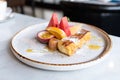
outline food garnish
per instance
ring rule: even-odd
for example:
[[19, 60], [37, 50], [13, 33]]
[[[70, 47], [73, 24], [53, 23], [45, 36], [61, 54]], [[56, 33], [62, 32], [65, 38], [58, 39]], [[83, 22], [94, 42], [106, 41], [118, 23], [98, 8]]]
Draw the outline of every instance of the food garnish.
[[59, 40], [57, 38], [53, 38], [51, 39], [50, 39], [48, 44], [48, 48], [53, 51], [57, 50], [57, 45]]
[[68, 24], [68, 22], [67, 17], [63, 17], [60, 22], [59, 28], [61, 29], [65, 32], [67, 36], [70, 36], [71, 35], [70, 28]]
[[59, 22], [57, 16], [56, 12], [55, 14], [54, 12], [47, 27], [44, 31], [40, 31], [37, 35], [37, 39], [42, 43], [47, 43], [48, 47], [48, 49], [52, 50], [53, 51], [58, 50], [62, 53], [69, 56], [72, 56], [77, 50], [78, 49], [80, 48], [91, 39], [91, 32], [84, 29], [81, 29], [81, 24], [76, 24], [72, 26], [68, 24], [68, 20], [67, 17], [63, 17], [60, 22], [61, 23], [57, 23]]
[[46, 30], [56, 37], [57, 39], [61, 39], [66, 37], [66, 36], [65, 32], [61, 29], [56, 27], [48, 27]]
[[42, 43], [48, 43], [50, 39], [54, 37], [54, 35], [53, 35], [47, 31], [45, 30], [38, 32], [37, 35], [37, 39]]
[[71, 27], [70, 28], [71, 35], [73, 35], [80, 31], [81, 29], [81, 24], [77, 24], [75, 25], [74, 25]]
[[53, 13], [50, 21], [47, 27], [53, 27], [51, 26], [58, 27], [59, 26], [57, 14], [55, 13]]

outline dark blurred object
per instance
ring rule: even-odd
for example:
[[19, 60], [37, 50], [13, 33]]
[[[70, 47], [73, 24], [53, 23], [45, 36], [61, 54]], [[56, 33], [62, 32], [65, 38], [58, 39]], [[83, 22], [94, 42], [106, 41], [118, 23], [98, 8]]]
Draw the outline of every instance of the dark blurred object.
[[49, 2], [42, 0], [26, 0], [27, 4], [27, 5], [31, 5], [30, 2], [33, 1], [34, 1], [34, 4], [32, 5], [36, 4], [34, 5], [40, 8], [52, 10], [56, 10], [61, 11], [61, 7], [59, 3], [55, 3], [58, 1], [56, 0], [53, 1], [55, 2], [51, 2], [47, 1]]
[[32, 10], [32, 15], [35, 16], [35, 9], [36, 3], [35, 5], [35, 0], [26, 0], [26, 4], [29, 6], [31, 6]]
[[8, 4], [9, 7], [13, 8], [14, 11], [18, 11], [18, 8], [20, 8], [22, 14], [24, 14], [24, 8], [23, 8], [25, 5], [25, 0], [7, 0]]
[[62, 9], [64, 13], [64, 15], [70, 18], [72, 22], [73, 21], [82, 22], [84, 23], [91, 24], [103, 29], [104, 30], [110, 34], [118, 36], [120, 36], [120, 30], [119, 32], [120, 22], [120, 4], [102, 4], [104, 5], [100, 4], [85, 3], [79, 2], [74, 2], [66, 1], [62, 1], [61, 3]]
[[27, 4], [25, 3], [29, 1], [30, 6], [29, 4], [30, 8], [31, 6], [32, 11], [32, 15], [35, 16], [35, 0], [7, 0], [8, 4], [9, 7], [13, 8], [14, 11], [18, 12], [20, 8], [20, 13], [24, 14], [25, 13], [24, 8], [24, 6]]
[[111, 0], [111, 2], [113, 2], [120, 3], [120, 0]]

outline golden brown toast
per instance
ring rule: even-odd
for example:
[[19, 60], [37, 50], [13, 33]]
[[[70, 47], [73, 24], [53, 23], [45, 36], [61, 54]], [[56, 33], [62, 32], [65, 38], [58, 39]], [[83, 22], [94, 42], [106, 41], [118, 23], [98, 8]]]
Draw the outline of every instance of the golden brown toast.
[[90, 31], [88, 31], [84, 29], [83, 28], [80, 32], [73, 35], [69, 37], [63, 39], [59, 41], [58, 42], [58, 50], [63, 53], [69, 56], [73, 55], [77, 50], [77, 49], [82, 47], [85, 43], [89, 41], [91, 37], [91, 35]]

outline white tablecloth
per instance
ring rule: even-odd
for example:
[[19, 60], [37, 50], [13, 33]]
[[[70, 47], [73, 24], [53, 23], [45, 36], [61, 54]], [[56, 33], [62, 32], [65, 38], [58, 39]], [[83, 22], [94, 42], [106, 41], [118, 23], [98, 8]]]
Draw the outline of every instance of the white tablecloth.
[[16, 58], [11, 51], [9, 47], [9, 43], [14, 34], [26, 27], [30, 25], [46, 22], [44, 20], [27, 16], [18, 14], [15, 13], [15, 14], [14, 18], [6, 22], [2, 23], [0, 23], [0, 80], [120, 80], [120, 37], [112, 36], [110, 34], [110, 37], [112, 40], [113, 45], [111, 51], [110, 51], [108, 56], [100, 63], [96, 65], [85, 69], [74, 71], [63, 72], [51, 71], [44, 70], [33, 68], [24, 64], [17, 59]]

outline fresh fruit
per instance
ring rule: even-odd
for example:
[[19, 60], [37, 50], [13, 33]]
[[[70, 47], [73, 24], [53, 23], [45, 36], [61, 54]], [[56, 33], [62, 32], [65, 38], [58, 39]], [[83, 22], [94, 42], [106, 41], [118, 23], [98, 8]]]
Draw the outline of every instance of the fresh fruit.
[[55, 27], [48, 27], [46, 30], [52, 34], [58, 39], [61, 39], [66, 37], [66, 35], [64, 31], [59, 28]]
[[49, 40], [49, 44], [48, 45], [49, 49], [55, 51], [53, 50], [57, 50], [57, 46], [58, 40], [59, 39], [53, 38]]
[[45, 30], [43, 31], [41, 31], [37, 33], [37, 39], [42, 43], [48, 43], [50, 39], [54, 37], [54, 35], [53, 35], [47, 31]]
[[50, 21], [48, 25], [48, 27], [55, 26], [53, 27], [58, 27], [59, 25], [57, 15], [56, 13], [53, 13]]
[[75, 25], [70, 27], [71, 36], [72, 35], [73, 35], [81, 30], [81, 24], [77, 24]]
[[59, 27], [61, 29], [65, 32], [67, 36], [70, 36], [71, 34], [68, 23], [67, 17], [63, 17], [60, 22]]

